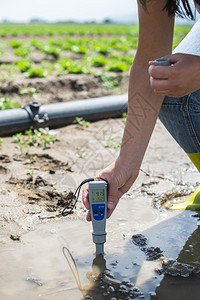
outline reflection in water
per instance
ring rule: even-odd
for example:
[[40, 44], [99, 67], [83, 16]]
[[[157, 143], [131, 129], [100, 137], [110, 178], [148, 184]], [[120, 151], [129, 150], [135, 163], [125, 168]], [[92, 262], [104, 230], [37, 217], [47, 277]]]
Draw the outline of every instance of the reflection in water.
[[[86, 299], [93, 299], [98, 300], [116, 298], [123, 297], [123, 299], [132, 299], [142, 295], [139, 289], [135, 287], [132, 283], [128, 281], [124, 281], [120, 282], [115, 279], [110, 273], [110, 270], [106, 268], [106, 260], [102, 254], [96, 256], [92, 264], [92, 271], [88, 271], [86, 274], [87, 279], [89, 280], [89, 284], [82, 287], [80, 278], [76, 262], [72, 255], [70, 251], [67, 247], [63, 247], [63, 253], [68, 263], [70, 269], [75, 279], [78, 288], [81, 292], [85, 300]], [[74, 270], [72, 266], [66, 254], [67, 252], [72, 261], [75, 269]]]
[[186, 300], [190, 299], [195, 300], [199, 300], [200, 298], [200, 279], [199, 275], [190, 275], [189, 277], [185, 278], [179, 276], [175, 276], [175, 277], [169, 275], [165, 275], [160, 285], [156, 290], [156, 295], [151, 298], [153, 300], [153, 299], [160, 300]]
[[178, 261], [181, 262], [186, 262], [192, 266], [200, 268], [200, 226], [197, 227], [197, 228], [191, 235], [186, 242], [178, 257]]
[[[183, 248], [179, 254], [177, 260], [178, 263], [183, 264], [184, 268], [183, 272], [187, 275], [180, 276], [176, 276], [165, 275], [159, 286], [156, 290], [156, 295], [151, 299], [174, 300], [186, 300], [191, 298], [193, 300], [200, 300], [200, 225], [198, 227], [191, 235], [186, 242]], [[172, 274], [177, 271], [172, 269]], [[190, 272], [193, 267], [194, 271]]]

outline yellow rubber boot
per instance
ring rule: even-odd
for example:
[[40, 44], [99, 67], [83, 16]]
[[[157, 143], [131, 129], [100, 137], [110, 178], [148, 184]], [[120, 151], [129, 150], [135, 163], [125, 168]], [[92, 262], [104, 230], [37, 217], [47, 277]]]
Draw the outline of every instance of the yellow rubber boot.
[[[170, 207], [170, 210], [185, 210], [196, 209], [200, 209], [200, 184], [197, 189], [195, 191], [185, 202], [174, 204]], [[187, 154], [191, 160], [198, 170], [200, 173], [200, 153], [187, 153]]]
[[185, 202], [173, 204], [170, 208], [170, 210], [185, 210], [196, 209], [200, 209], [200, 184], [197, 189], [195, 191]]
[[199, 172], [200, 172], [200, 153], [187, 153], [188, 156], [193, 163], [196, 167]]

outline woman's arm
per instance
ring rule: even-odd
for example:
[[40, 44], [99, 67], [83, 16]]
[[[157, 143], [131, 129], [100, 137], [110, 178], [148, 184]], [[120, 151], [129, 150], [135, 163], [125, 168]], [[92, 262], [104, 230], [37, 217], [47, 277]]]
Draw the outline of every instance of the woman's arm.
[[[139, 34], [138, 49], [130, 73], [128, 97], [128, 111], [126, 124], [119, 156], [113, 163], [97, 175], [104, 178], [109, 182], [108, 207], [108, 211], [107, 218], [111, 215], [122, 195], [127, 192], [136, 179], [150, 138], [160, 109], [164, 97], [155, 94], [150, 85], [150, 80], [148, 72], [149, 62], [151, 60], [171, 54], [172, 46], [174, 22], [174, 18], [168, 16], [167, 12], [162, 10], [167, 0], [161, 0], [157, 1], [147, 1], [146, 11], [138, 0], [139, 26]], [[83, 201], [87, 209], [89, 209], [88, 196], [88, 189], [86, 188], [83, 193]], [[88, 211], [87, 220], [92, 220]]]
[[139, 168], [152, 132], [163, 100], [163, 96], [156, 95], [150, 85], [149, 72], [148, 74], [149, 61], [161, 57], [171, 54], [172, 50], [174, 19], [173, 17], [168, 17], [167, 11], [163, 11], [163, 7], [165, 6], [166, 0], [154, 1], [147, 1], [146, 12], [138, 0], [139, 26], [139, 37], [138, 48], [135, 59], [132, 66], [130, 75], [129, 86], [128, 115], [122, 144], [120, 154], [120, 158], [129, 162], [130, 168]]

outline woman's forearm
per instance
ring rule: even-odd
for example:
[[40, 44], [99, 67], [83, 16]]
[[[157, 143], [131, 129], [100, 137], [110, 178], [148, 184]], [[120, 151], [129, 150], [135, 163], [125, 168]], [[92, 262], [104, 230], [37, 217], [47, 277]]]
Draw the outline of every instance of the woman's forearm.
[[166, 3], [166, 0], [160, 0], [158, 1], [148, 1], [146, 4], [146, 12], [143, 8], [140, 2], [138, 0], [139, 28], [139, 39], [137, 53], [130, 72], [128, 99], [128, 114], [119, 157], [120, 163], [125, 164], [130, 170], [139, 169], [157, 119], [164, 96], [155, 94], [150, 84], [150, 77], [148, 72], [149, 62], [163, 56], [170, 55], [172, 51], [172, 47], [174, 23], [174, 18], [168, 16], [167, 12], [163, 9]]
[[120, 159], [125, 162], [128, 162], [129, 168], [139, 168], [141, 164], [144, 155], [153, 130], [155, 125], [156, 120], [164, 97], [159, 95], [155, 95], [150, 85], [148, 70], [148, 61], [144, 63], [140, 63], [137, 59], [134, 62], [131, 70], [129, 82], [128, 111], [126, 124], [124, 132], [120, 154]]

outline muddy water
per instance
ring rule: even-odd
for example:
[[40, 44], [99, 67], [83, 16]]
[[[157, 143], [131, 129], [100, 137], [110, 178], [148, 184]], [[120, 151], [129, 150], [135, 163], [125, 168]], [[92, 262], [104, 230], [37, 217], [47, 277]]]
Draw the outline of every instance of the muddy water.
[[[107, 241], [105, 245], [105, 256], [95, 258], [95, 250], [91, 234], [91, 224], [83, 220], [64, 219], [54, 223], [39, 226], [37, 230], [24, 235], [19, 242], [13, 242], [13, 246], [9, 245], [1, 247], [0, 300], [45, 299], [51, 300], [74, 299], [116, 299], [188, 299], [188, 294], [192, 289], [193, 299], [199, 299], [200, 289], [200, 278], [198, 274], [186, 274], [186, 278], [180, 274], [174, 277], [171, 270], [165, 275], [159, 258], [154, 260], [148, 256], [146, 251], [141, 244], [133, 240], [131, 236], [141, 234], [145, 241], [145, 247], [155, 253], [157, 248], [163, 257], [185, 263], [191, 266], [200, 267], [199, 250], [200, 243], [199, 232], [199, 218], [195, 212], [188, 211], [182, 212], [172, 212], [168, 210], [153, 208], [151, 200], [140, 195], [140, 197], [122, 199], [112, 218], [107, 221]], [[78, 287], [74, 276], [63, 253], [64, 246], [69, 249], [75, 261], [79, 274], [81, 283]], [[71, 260], [71, 266], [75, 269]]]

